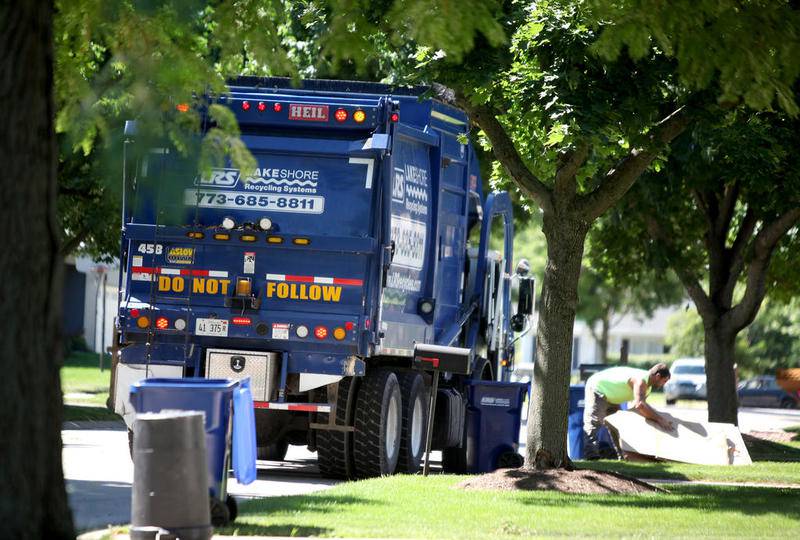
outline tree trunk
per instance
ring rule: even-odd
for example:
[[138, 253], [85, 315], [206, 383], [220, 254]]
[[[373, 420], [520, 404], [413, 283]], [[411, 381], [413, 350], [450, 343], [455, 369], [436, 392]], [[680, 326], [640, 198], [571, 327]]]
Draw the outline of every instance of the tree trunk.
[[565, 219], [545, 212], [543, 230], [547, 239], [548, 257], [543, 280], [543, 287], [537, 334], [537, 360], [534, 367], [533, 385], [529, 409], [525, 467], [541, 469], [547, 468], [572, 467], [566, 449], [568, 398], [573, 339], [573, 331], [578, 295], [578, 284], [585, 239], [588, 227], [579, 221]]
[[705, 350], [707, 382], [708, 410], [708, 421], [714, 422], [732, 423], [738, 425], [738, 403], [734, 368], [735, 360], [735, 350], [736, 332], [721, 325], [717, 320], [713, 323], [705, 326]]
[[61, 303], [61, 270], [56, 219], [56, 153], [53, 120], [53, 2], [27, 0], [1, 4], [0, 9], [0, 131], [4, 138], [0, 151], [3, 174], [0, 178], [5, 205], [0, 217], [0, 319], [3, 325], [3, 338], [0, 342], [0, 382], [4, 403], [0, 410], [0, 422], [3, 432], [0, 442], [0, 527], [4, 538], [59, 539], [75, 537], [64, 484], [61, 457], [62, 398], [59, 379], [62, 351], [60, 331]]
[[599, 343], [601, 356], [600, 363], [604, 364], [608, 363], [608, 350], [609, 342], [610, 320], [610, 309], [607, 309], [604, 314], [603, 318], [601, 320], [601, 335]]

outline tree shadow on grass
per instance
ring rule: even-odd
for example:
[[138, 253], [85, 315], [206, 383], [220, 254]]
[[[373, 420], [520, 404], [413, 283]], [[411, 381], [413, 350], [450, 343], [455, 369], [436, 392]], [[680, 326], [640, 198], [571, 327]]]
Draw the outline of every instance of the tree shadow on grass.
[[[800, 461], [800, 448], [743, 434], [743, 439], [750, 455], [753, 461], [790, 461], [795, 462]], [[791, 439], [794, 441], [800, 440], [797, 434]]]
[[244, 523], [235, 523], [224, 528], [215, 528], [215, 534], [242, 536], [283, 537], [317, 537], [331, 534], [333, 529], [321, 527], [309, 526], [300, 526], [289, 523], [276, 523], [269, 526]]
[[672, 480], [688, 480], [689, 478], [683, 474], [670, 469], [671, 464], [666, 462], [633, 463], [622, 461], [594, 461], [590, 462], [575, 462], [576, 468], [581, 469], [594, 470], [607, 472], [611, 472], [637, 478], [667, 479]]
[[[239, 518], [232, 525], [214, 531], [219, 534], [233, 534], [237, 532], [241, 535], [282, 536], [318, 536], [332, 532], [333, 529], [324, 527], [300, 525], [289, 522], [287, 516], [300, 513], [318, 514], [320, 523], [324, 523], [326, 515], [341, 512], [343, 507], [355, 505], [365, 506], [383, 504], [373, 500], [357, 497], [321, 493], [317, 494], [261, 498], [247, 501], [242, 503], [239, 508]], [[276, 522], [267, 524], [247, 523], [243, 521], [249, 518], [256, 520], [270, 520], [273, 515]]]
[[[612, 507], [649, 510], [658, 509], [681, 510], [696, 510], [739, 513], [750, 516], [768, 515], [778, 513], [793, 520], [800, 521], [800, 504], [786, 504], [786, 501], [795, 501], [800, 495], [800, 490], [789, 488], [776, 488], [683, 484], [669, 487], [669, 493], [658, 493], [643, 495], [571, 495], [576, 499], [584, 503], [597, 505], [608, 509]], [[554, 494], [554, 497], [539, 497], [524, 501], [527, 504], [538, 506], [564, 506], [563, 496]]]

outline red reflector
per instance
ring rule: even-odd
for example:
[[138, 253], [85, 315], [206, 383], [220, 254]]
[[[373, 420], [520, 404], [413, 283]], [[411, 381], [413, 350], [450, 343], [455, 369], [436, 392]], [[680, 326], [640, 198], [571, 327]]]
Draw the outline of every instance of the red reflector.
[[395, 123], [399, 121], [399, 113], [395, 112], [391, 114], [390, 117], [391, 122], [395, 122]]
[[264, 102], [259, 102], [257, 106], [257, 108], [259, 112], [263, 112], [265, 111], [267, 106], [266, 105]]
[[231, 322], [235, 325], [250, 325], [251, 323], [251, 319], [247, 317], [233, 317]]
[[274, 103], [273, 106], [273, 111], [276, 112], [281, 112], [282, 110], [282, 104], [280, 103]]
[[317, 339], [324, 339], [328, 336], [328, 331], [326, 327], [322, 326], [317, 326], [314, 330], [314, 334]]
[[176, 110], [177, 110], [182, 113], [188, 112], [189, 110], [189, 105], [185, 103], [180, 103], [176, 105]]
[[250, 107], [250, 103], [247, 101], [243, 101], [241, 106], [244, 111], [250, 110], [249, 109]]
[[134, 318], [138, 318], [140, 314], [140, 312], [139, 310], [134, 308], [130, 310], [130, 316]]
[[341, 108], [336, 110], [334, 115], [337, 122], [343, 122], [347, 120], [348, 116], [348, 112], [344, 109]]
[[347, 321], [345, 324], [345, 328], [347, 331], [351, 331], [354, 327], [354, 325], [351, 321]]
[[161, 330], [166, 329], [169, 327], [169, 322], [167, 318], [165, 317], [158, 317], [156, 320], [156, 327]]

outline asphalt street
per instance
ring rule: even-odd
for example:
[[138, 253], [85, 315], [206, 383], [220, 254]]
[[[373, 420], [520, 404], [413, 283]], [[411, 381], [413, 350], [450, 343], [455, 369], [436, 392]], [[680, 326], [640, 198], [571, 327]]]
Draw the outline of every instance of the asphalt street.
[[[133, 467], [129, 454], [127, 436], [123, 423], [98, 423], [66, 424], [62, 432], [64, 473], [70, 502], [77, 528], [81, 531], [104, 528], [108, 525], [130, 523], [130, 516]], [[291, 446], [285, 462], [258, 461], [258, 479], [250, 485], [240, 485], [231, 477], [228, 491], [239, 499], [245, 498], [292, 495], [309, 493], [325, 489], [337, 482], [320, 478], [316, 466], [316, 455], [303, 447]], [[800, 410], [760, 409], [741, 409], [739, 415], [741, 432], [776, 430], [800, 424]], [[700, 408], [667, 407], [663, 409], [686, 420], [706, 421], [706, 409]], [[520, 434], [520, 451], [524, 452], [525, 432], [524, 424]], [[432, 455], [433, 462], [438, 461], [438, 452]]]

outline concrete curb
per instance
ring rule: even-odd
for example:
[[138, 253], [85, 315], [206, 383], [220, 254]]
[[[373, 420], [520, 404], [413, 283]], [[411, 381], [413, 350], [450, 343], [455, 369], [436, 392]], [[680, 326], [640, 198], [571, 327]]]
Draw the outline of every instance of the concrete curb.
[[106, 421], [67, 421], [62, 423], [62, 430], [117, 430], [122, 431], [126, 430], [126, 426], [123, 420], [115, 421], [117, 420], [108, 420]]

